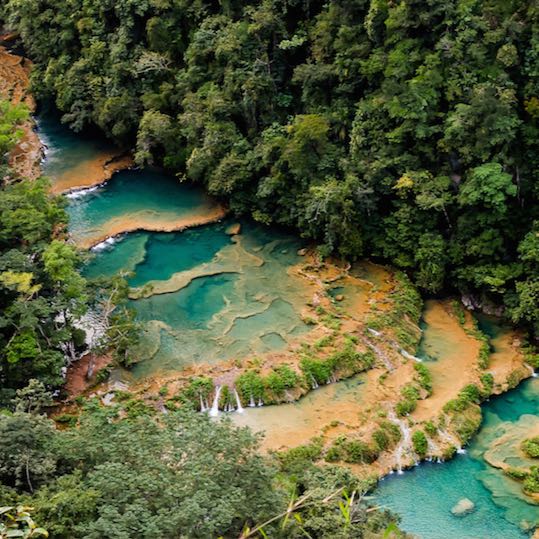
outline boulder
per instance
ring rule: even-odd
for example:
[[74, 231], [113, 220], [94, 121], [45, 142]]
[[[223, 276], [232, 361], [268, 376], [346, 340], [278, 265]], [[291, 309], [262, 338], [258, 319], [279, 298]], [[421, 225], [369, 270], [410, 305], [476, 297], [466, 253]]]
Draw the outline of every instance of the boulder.
[[339, 294], [335, 296], [335, 300], [339, 302], [343, 301], [344, 300], [344, 296], [343, 294]]
[[307, 250], [306, 248], [302, 248], [298, 250], [297, 253], [298, 256], [305, 256], [307, 254]]
[[451, 510], [451, 513], [455, 516], [464, 516], [472, 512], [475, 508], [475, 504], [471, 500], [467, 498], [463, 498], [456, 503]]
[[241, 230], [241, 224], [239, 223], [234, 223], [227, 227], [225, 231], [226, 234], [231, 236], [240, 234]]

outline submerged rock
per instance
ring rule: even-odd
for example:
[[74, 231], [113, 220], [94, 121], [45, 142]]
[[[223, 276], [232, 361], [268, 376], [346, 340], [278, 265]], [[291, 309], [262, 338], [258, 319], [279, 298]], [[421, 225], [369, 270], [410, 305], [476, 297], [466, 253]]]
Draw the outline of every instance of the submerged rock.
[[344, 296], [343, 294], [339, 294], [335, 296], [335, 300], [339, 302], [343, 301], [344, 300]]
[[227, 227], [225, 231], [226, 234], [231, 236], [240, 234], [241, 232], [241, 224], [239, 223], [234, 223]]
[[463, 498], [456, 503], [451, 510], [451, 513], [455, 516], [464, 516], [472, 512], [475, 508], [475, 504], [471, 500], [467, 498]]

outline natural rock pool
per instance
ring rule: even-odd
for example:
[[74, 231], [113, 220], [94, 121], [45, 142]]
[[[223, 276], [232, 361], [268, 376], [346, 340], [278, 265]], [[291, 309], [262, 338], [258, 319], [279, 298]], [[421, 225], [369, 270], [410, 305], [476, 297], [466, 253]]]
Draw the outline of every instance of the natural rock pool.
[[[485, 452], [494, 447], [498, 439], [523, 423], [531, 427], [530, 420], [536, 421], [539, 410], [539, 379], [534, 378], [525, 382], [517, 389], [493, 399], [483, 406], [484, 419], [482, 427], [464, 454], [457, 454], [453, 460], [445, 463], [425, 463], [401, 475], [393, 474], [382, 481], [375, 493], [377, 503], [383, 504], [401, 514], [403, 528], [425, 539], [517, 539], [529, 536], [524, 530], [539, 520], [539, 507], [535, 505], [522, 493], [520, 485], [506, 476], [499, 470], [487, 464], [484, 459]], [[462, 498], [469, 498], [476, 506], [471, 513], [459, 517], [451, 514], [452, 507]], [[515, 455], [518, 449], [512, 446], [509, 453]]]
[[[119, 271], [132, 272], [128, 282], [133, 288], [131, 303], [145, 327], [139, 356], [144, 359], [133, 368], [132, 375], [138, 379], [201, 362], [209, 363], [284, 349], [310, 330], [302, 318], [302, 309], [311, 297], [303, 282], [289, 270], [302, 258], [297, 254], [303, 243], [287, 233], [242, 221], [240, 234], [229, 234], [232, 219], [220, 219], [219, 207], [200, 191], [156, 170], [122, 171], [103, 185], [91, 188], [92, 179], [99, 175], [94, 168], [118, 152], [107, 143], [71, 133], [50, 116], [43, 116], [39, 122], [40, 133], [49, 148], [44, 168], [57, 191], [79, 186], [91, 187], [68, 195], [72, 238], [95, 253], [85, 270], [87, 277], [109, 276]], [[522, 530], [539, 521], [539, 508], [521, 493], [521, 486], [485, 461], [486, 452], [495, 450], [497, 459], [506, 455], [495, 442], [501, 438], [511, 443], [511, 433], [536, 422], [539, 409], [539, 380], [532, 379], [511, 392], [484, 405], [484, 425], [466, 452], [445, 464], [425, 463], [401, 475], [394, 474], [382, 481], [375, 493], [376, 501], [402, 514], [404, 529], [426, 539], [510, 539], [528, 536]], [[364, 385], [367, 374], [318, 389], [294, 404], [246, 410], [233, 418], [239, 423], [264, 431], [277, 445], [301, 443], [318, 434], [321, 427], [337, 418], [353, 426], [361, 402], [368, 394]], [[434, 361], [433, 380], [441, 386], [450, 371], [458, 377], [459, 359], [469, 351], [467, 338], [455, 334], [437, 314], [433, 303], [426, 313], [424, 335], [420, 352], [426, 361]], [[359, 316], [363, 314], [361, 301], [354, 302], [346, 288], [335, 288], [333, 295], [344, 295], [343, 306]], [[474, 510], [465, 516], [452, 516], [451, 509], [464, 497], [474, 502]], [[486, 320], [495, 347], [492, 357], [503, 353], [503, 338], [496, 347], [501, 330]], [[186, 229], [175, 232], [161, 232], [177, 228]], [[416, 414], [424, 413], [420, 405]]]

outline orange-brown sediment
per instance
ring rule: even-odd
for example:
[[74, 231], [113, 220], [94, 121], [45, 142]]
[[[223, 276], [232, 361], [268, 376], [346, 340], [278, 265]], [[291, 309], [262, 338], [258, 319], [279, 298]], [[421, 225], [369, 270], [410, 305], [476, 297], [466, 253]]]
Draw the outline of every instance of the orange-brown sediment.
[[[35, 102], [29, 91], [29, 75], [31, 67], [31, 62], [25, 58], [12, 54], [4, 47], [0, 46], [0, 98], [9, 101], [14, 104], [24, 103], [32, 113], [35, 109]], [[43, 155], [41, 142], [34, 129], [34, 122], [30, 119], [23, 123], [21, 127], [23, 135], [11, 153], [9, 163], [11, 167], [19, 177], [35, 179], [41, 175], [40, 164]]]

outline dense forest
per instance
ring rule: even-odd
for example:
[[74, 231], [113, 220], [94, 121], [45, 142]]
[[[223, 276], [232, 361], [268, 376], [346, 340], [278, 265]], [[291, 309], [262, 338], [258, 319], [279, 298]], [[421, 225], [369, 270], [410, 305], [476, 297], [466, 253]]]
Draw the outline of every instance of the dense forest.
[[260, 436], [232, 426], [230, 421], [212, 422], [208, 416], [185, 409], [157, 417], [155, 409], [125, 392], [112, 407], [103, 407], [97, 398], [78, 398], [70, 413], [55, 413], [55, 421], [45, 415], [55, 411], [54, 390], [63, 384], [66, 364], [77, 357], [84, 346], [84, 331], [76, 325], [88, 308], [96, 309], [102, 300], [116, 304], [102, 345], [122, 354], [127, 318], [121, 314], [125, 283], [119, 276], [107, 283], [87, 282], [78, 272], [82, 256], [66, 239], [65, 199], [49, 195], [47, 181], [21, 179], [9, 166], [9, 153], [22, 136], [21, 124], [29, 117], [26, 106], [0, 102], [0, 537], [87, 539], [166, 538], [177, 537], [284, 538], [407, 537], [398, 530], [396, 517], [384, 510], [376, 510], [363, 497], [374, 482], [356, 479], [350, 472], [330, 466], [320, 470], [313, 462], [322, 449], [304, 447], [270, 458], [258, 454]]
[[136, 145], [137, 163], [160, 163], [183, 178], [203, 183], [210, 192], [229, 201], [232, 211], [251, 214], [256, 220], [287, 225], [322, 243], [322, 253], [336, 252], [348, 258], [378, 257], [408, 272], [426, 293], [460, 289], [479, 304], [504, 304], [512, 320], [538, 328], [539, 205], [537, 200], [539, 91], [539, 10], [535, 2], [503, 0], [402, 1], [376, 0], [331, 1], [303, 0], [225, 1], [147, 0], [97, 1], [9, 0], [0, 10], [0, 17], [20, 33], [26, 51], [35, 62], [34, 91], [43, 98], [53, 98], [65, 121], [76, 130], [94, 124], [118, 142]]
[[26, 180], [19, 181], [9, 170], [6, 154], [21, 136], [19, 126], [28, 116], [28, 110], [22, 105], [14, 106], [0, 101], [0, 175], [3, 179], [0, 185], [0, 407], [15, 397], [15, 390], [25, 387], [30, 379], [38, 380], [49, 387], [59, 387], [63, 382], [62, 374], [66, 363], [65, 356], [73, 358], [84, 343], [84, 332], [74, 326], [74, 321], [85, 311], [87, 302], [86, 283], [77, 270], [81, 259], [75, 249], [64, 241], [66, 217], [61, 198], [49, 197], [47, 181], [41, 179], [34, 182]]

